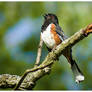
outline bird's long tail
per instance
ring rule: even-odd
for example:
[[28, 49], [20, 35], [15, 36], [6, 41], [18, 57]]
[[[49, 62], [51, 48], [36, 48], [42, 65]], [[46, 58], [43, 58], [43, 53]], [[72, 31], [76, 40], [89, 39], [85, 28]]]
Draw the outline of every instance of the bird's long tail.
[[67, 59], [71, 66], [72, 71], [74, 75], [75, 81], [77, 83], [78, 83], [84, 80], [84, 76], [80, 69], [79, 68], [76, 62], [74, 62], [76, 61], [72, 59], [72, 52], [68, 50], [68, 51], [65, 52], [64, 55]]
[[83, 74], [74, 60], [72, 60], [73, 64], [72, 63], [71, 68], [73, 72], [75, 78], [75, 82], [78, 83], [84, 80], [84, 75]]

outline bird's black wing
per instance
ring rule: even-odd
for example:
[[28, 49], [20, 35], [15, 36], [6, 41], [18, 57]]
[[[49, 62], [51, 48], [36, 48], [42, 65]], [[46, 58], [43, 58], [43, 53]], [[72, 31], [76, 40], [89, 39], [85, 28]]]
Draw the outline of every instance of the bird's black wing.
[[66, 37], [63, 31], [59, 25], [57, 23], [56, 25], [56, 31], [60, 37], [62, 41], [63, 40], [64, 40], [68, 38], [67, 35]]

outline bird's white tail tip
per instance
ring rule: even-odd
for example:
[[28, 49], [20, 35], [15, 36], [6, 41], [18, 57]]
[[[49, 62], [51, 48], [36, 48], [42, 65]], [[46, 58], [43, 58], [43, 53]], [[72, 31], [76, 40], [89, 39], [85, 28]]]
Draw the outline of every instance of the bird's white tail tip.
[[78, 83], [82, 82], [84, 80], [84, 76], [82, 75], [77, 75], [75, 79], [75, 82]]

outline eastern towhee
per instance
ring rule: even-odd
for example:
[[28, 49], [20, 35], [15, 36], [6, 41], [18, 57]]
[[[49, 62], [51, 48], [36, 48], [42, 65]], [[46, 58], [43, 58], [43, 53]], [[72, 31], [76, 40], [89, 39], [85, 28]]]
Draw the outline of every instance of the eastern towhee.
[[[42, 39], [46, 45], [48, 49], [48, 51], [51, 51], [52, 50], [66, 39], [68, 38], [65, 36], [63, 31], [59, 25], [58, 19], [56, 15], [54, 14], [52, 14], [48, 13], [50, 14], [45, 14], [44, 17], [44, 22], [41, 28], [41, 35]], [[73, 61], [72, 54], [72, 50], [70, 46], [69, 48], [64, 51], [63, 54], [67, 59], [69, 63], [71, 66], [71, 68], [75, 77], [75, 81], [78, 83], [84, 80], [84, 78], [83, 74], [76, 63], [74, 59]]]

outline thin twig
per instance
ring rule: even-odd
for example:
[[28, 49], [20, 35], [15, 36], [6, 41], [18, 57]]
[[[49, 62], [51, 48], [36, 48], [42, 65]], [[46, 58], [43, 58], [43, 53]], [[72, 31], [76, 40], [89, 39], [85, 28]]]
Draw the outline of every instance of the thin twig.
[[[28, 73], [33, 72], [39, 69], [42, 69], [40, 68], [34, 68], [38, 66], [40, 61], [42, 49], [43, 43], [43, 41], [41, 37], [41, 33], [40, 35], [40, 40], [38, 48], [37, 56], [35, 64], [33, 69], [30, 69], [24, 73], [22, 77], [18, 83], [14, 90], [17, 90], [23, 81], [25, 77], [26, 77]], [[44, 67], [43, 66], [43, 68], [44, 68]]]
[[40, 35], [40, 40], [38, 48], [37, 56], [36, 61], [34, 67], [37, 67], [39, 64], [41, 56], [42, 49], [43, 43], [43, 41], [41, 37], [41, 33]]

